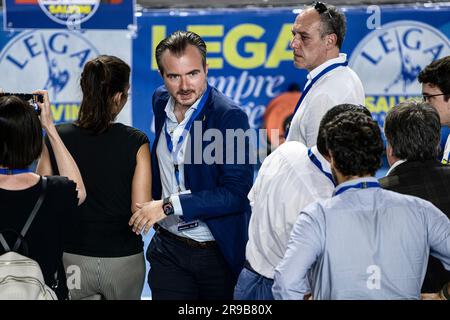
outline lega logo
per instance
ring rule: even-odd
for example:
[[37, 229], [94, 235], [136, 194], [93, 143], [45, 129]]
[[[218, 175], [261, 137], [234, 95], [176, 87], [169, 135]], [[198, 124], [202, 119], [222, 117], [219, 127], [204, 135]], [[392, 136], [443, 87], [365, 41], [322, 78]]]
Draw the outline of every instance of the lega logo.
[[427, 24], [413, 21], [404, 20], [383, 25], [381, 29], [375, 30], [367, 35], [358, 45], [353, 52], [349, 64], [362, 80], [367, 95], [401, 96], [420, 95], [421, 87], [417, 80], [418, 73], [427, 65], [435, 60], [450, 54], [450, 43], [448, 38], [438, 30]]
[[0, 86], [3, 90], [13, 92], [29, 92], [39, 88], [48, 90], [53, 102], [74, 102], [80, 100], [79, 87], [79, 80], [82, 69], [85, 63], [99, 54], [96, 48], [80, 33], [61, 31], [26, 31], [15, 36], [3, 49], [0, 54], [0, 69], [2, 73], [0, 80]]
[[97, 10], [101, 0], [38, 0], [39, 5], [43, 12], [52, 20], [56, 22], [61, 24], [82, 23], [90, 19], [94, 15]]

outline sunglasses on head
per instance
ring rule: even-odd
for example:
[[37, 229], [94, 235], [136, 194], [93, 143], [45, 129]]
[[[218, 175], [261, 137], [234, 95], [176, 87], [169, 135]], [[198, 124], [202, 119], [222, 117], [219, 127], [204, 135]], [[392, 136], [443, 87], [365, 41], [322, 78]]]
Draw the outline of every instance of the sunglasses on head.
[[313, 5], [314, 9], [320, 14], [327, 12], [328, 15], [330, 19], [334, 19], [333, 18], [330, 12], [325, 4], [321, 2], [314, 2]]

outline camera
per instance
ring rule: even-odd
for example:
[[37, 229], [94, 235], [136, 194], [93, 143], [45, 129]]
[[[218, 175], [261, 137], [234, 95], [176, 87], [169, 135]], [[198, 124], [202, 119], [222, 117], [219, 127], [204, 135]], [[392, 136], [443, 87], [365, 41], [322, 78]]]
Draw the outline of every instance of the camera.
[[44, 103], [43, 95], [41, 94], [36, 94], [20, 93], [0, 92], [0, 96], [12, 96], [12, 95], [16, 96], [22, 100], [28, 102], [35, 110], [38, 115], [40, 114], [40, 109], [37, 104], [36, 102]]

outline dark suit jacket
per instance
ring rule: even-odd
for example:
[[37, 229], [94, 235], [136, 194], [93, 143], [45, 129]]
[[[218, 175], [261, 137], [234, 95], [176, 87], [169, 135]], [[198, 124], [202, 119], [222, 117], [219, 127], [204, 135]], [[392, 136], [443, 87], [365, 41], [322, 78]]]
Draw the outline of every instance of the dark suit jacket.
[[[234, 144], [226, 139], [226, 129], [249, 129], [248, 117], [236, 104], [213, 87], [202, 111], [197, 117], [189, 132], [191, 143], [185, 154], [185, 160], [192, 155], [191, 159], [192, 164], [184, 164], [184, 170], [185, 188], [191, 190], [191, 194], [180, 194], [180, 200], [183, 211], [183, 216], [186, 221], [200, 219], [206, 223], [220, 248], [223, 255], [237, 277], [240, 272], [245, 261], [245, 248], [248, 238], [248, 226], [251, 210], [247, 197], [253, 182], [253, 165], [249, 164], [250, 147], [248, 141], [244, 145]], [[155, 91], [153, 98], [153, 110], [155, 118], [155, 139], [152, 150], [153, 199], [160, 199], [162, 194], [162, 188], [156, 150], [160, 135], [166, 118], [165, 107], [169, 98], [169, 94], [163, 86]], [[211, 142], [202, 140], [195, 128], [196, 123], [201, 123], [202, 133], [211, 128], [220, 130], [223, 138], [223, 147], [215, 153], [218, 157], [222, 152], [225, 163], [227, 152], [241, 153], [245, 158], [245, 164], [218, 164], [206, 164], [201, 154]], [[196, 163], [195, 157], [201, 158], [201, 163]], [[210, 154], [210, 147], [205, 153]]]
[[[409, 195], [415, 196], [430, 201], [450, 218], [450, 166], [442, 165], [438, 160], [430, 160], [425, 162], [415, 161], [408, 161], [397, 166], [388, 175], [380, 180], [381, 186], [386, 189]], [[438, 259], [430, 256], [427, 271], [422, 288], [423, 293], [437, 292], [442, 288], [444, 284], [450, 281], [450, 272], [445, 269]]]

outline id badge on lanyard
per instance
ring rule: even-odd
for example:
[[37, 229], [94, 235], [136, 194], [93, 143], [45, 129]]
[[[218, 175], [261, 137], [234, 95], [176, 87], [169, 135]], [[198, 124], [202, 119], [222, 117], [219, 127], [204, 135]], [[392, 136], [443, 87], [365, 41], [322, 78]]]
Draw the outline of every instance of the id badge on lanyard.
[[[182, 216], [178, 216], [177, 230], [180, 232], [181, 231], [183, 231], [191, 229], [198, 227], [199, 223], [199, 220], [185, 221], [184, 221]], [[174, 195], [186, 194], [190, 194], [192, 192], [189, 190], [184, 190], [186, 191], [179, 192]]]
[[194, 221], [185, 222], [183, 221], [178, 223], [177, 226], [177, 230], [179, 231], [183, 231], [191, 229], [198, 227], [199, 223], [199, 221], [197, 220], [192, 220]]

